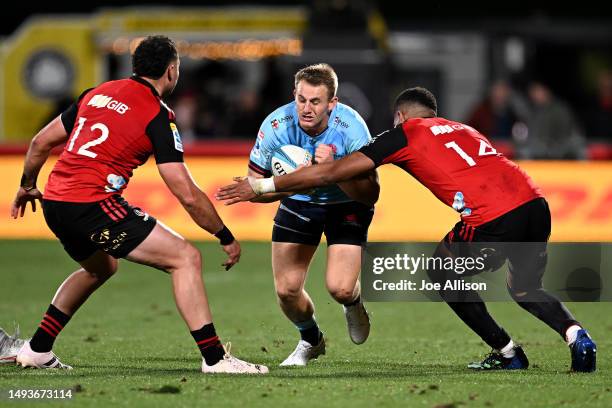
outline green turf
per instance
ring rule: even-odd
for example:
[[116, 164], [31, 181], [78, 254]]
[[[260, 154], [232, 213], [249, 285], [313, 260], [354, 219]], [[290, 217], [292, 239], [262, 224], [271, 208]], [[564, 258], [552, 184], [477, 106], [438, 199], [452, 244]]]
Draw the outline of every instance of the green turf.
[[[95, 294], [69, 324], [56, 344], [55, 352], [75, 369], [71, 372], [22, 370], [12, 366], [0, 366], [0, 388], [76, 388], [73, 402], [41, 403], [34, 406], [163, 406], [256, 407], [307, 406], [311, 407], [460, 406], [612, 406], [612, 363], [607, 351], [612, 347], [612, 306], [608, 303], [570, 305], [576, 316], [588, 326], [599, 347], [598, 373], [592, 374], [568, 374], [569, 353], [559, 336], [512, 303], [490, 304], [491, 311], [519, 343], [523, 344], [532, 364], [530, 370], [518, 372], [470, 372], [465, 367], [468, 362], [481, 358], [489, 350], [443, 304], [421, 303], [371, 303], [372, 333], [366, 345], [354, 346], [348, 338], [341, 309], [326, 293], [322, 276], [323, 257], [321, 251], [313, 264], [307, 287], [317, 306], [317, 317], [328, 339], [327, 355], [303, 369], [281, 369], [276, 366], [293, 348], [297, 340], [295, 329], [284, 318], [275, 302], [267, 243], [245, 244], [241, 265], [227, 273], [220, 268], [221, 254], [215, 244], [201, 244], [207, 269], [204, 274], [218, 331], [223, 341], [232, 341], [232, 350], [237, 356], [270, 365], [271, 373], [265, 377], [204, 376], [198, 372], [199, 354], [173, 303], [169, 278], [159, 271], [123, 262], [117, 275]], [[18, 322], [25, 333], [31, 334], [60, 282], [75, 266], [57, 243], [44, 241], [0, 241], [0, 326], [12, 329], [13, 322]], [[23, 403], [9, 403], [13, 406], [29, 406]], [[10, 405], [6, 399], [0, 405]]]

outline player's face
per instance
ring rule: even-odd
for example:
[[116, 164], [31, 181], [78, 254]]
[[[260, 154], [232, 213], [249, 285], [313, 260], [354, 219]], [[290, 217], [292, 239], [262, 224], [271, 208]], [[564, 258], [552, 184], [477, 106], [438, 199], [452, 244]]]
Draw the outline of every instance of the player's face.
[[307, 133], [311, 132], [317, 134], [323, 131], [327, 126], [330, 112], [335, 108], [338, 98], [336, 97], [329, 99], [328, 90], [325, 85], [313, 85], [303, 80], [298, 83], [294, 92], [298, 115], [299, 124]]

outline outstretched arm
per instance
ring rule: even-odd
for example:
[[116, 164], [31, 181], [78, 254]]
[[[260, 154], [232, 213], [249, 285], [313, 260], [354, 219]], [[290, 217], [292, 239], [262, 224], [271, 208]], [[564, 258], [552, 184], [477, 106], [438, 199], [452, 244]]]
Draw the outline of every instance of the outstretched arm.
[[[271, 203], [276, 201], [281, 200], [294, 194], [290, 192], [282, 192], [280, 193], [270, 193], [258, 196], [251, 200], [252, 202], [261, 203]], [[255, 172], [249, 168], [248, 171], [247, 177], [252, 177], [257, 179], [265, 177], [260, 174]]]
[[167, 186], [176, 197], [197, 225], [214, 235], [218, 238], [224, 251], [228, 256], [227, 260], [223, 264], [227, 270], [239, 261], [241, 254], [241, 249], [238, 242], [224, 224], [208, 197], [196, 184], [186, 166], [183, 162], [170, 162], [158, 164], [158, 168], [159, 172]]
[[234, 184], [222, 187], [216, 195], [217, 200], [226, 201], [227, 206], [242, 201], [248, 201], [262, 194], [273, 192], [305, 191], [317, 187], [329, 185], [348, 180], [362, 173], [374, 169], [375, 163], [365, 155], [359, 152], [355, 152], [341, 159], [307, 167], [287, 175], [261, 179], [250, 178]]
[[51, 150], [55, 147], [65, 142], [68, 138], [68, 134], [65, 129], [60, 116], [54, 119], [37, 134], [31, 141], [24, 163], [24, 168], [19, 190], [11, 207], [11, 216], [16, 219], [19, 215], [23, 217], [27, 203], [31, 201], [32, 211], [36, 212], [36, 200], [42, 200], [42, 195], [36, 186], [37, 178], [42, 167], [47, 160]]
[[183, 162], [175, 162], [158, 164], [158, 169], [161, 176], [168, 187], [198, 226], [213, 234], [218, 233], [223, 227], [223, 223], [216, 210], [206, 195], [196, 184], [186, 166]]

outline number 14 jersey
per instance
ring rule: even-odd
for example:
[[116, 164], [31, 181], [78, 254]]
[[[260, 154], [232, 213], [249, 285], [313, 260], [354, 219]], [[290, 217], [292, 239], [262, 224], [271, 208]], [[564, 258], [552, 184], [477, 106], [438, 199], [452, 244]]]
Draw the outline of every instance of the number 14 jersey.
[[370, 143], [359, 150], [375, 162], [376, 166], [393, 163], [412, 175], [440, 200], [460, 213], [462, 220], [468, 224], [476, 226], [486, 223], [527, 202], [542, 196], [541, 192], [528, 175], [515, 164], [496, 151], [482, 134], [467, 125], [442, 118], [412, 118], [392, 130], [384, 132], [378, 136]]

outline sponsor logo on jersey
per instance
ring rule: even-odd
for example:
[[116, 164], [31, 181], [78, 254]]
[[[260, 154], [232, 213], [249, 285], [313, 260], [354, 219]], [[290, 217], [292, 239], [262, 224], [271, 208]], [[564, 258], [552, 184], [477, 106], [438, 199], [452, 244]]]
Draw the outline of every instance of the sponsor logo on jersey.
[[437, 125], [435, 126], [430, 127], [430, 129], [434, 135], [445, 134], [453, 132], [455, 130], [461, 130], [447, 125]]
[[112, 97], [101, 94], [95, 94], [90, 100], [87, 104], [87, 106], [92, 106], [98, 108], [102, 108], [106, 107], [108, 109], [115, 111], [122, 115], [130, 108], [127, 105], [119, 101], [112, 99]]
[[121, 176], [114, 174], [110, 174], [107, 176], [107, 180], [108, 184], [105, 188], [105, 192], [109, 193], [112, 192], [116, 192], [120, 190], [126, 184], [125, 179]]
[[348, 128], [349, 126], [350, 125], [346, 122], [341, 120], [342, 119], [338, 116], [337, 115], [334, 119], [334, 123], [344, 128]]
[[256, 142], [252, 151], [252, 156], [255, 158], [259, 158], [261, 157], [260, 148], [260, 141], [259, 138]]
[[283, 123], [288, 122], [293, 120], [293, 116], [291, 115], [286, 115], [286, 116], [279, 119], [274, 119], [270, 122], [272, 126], [274, 129], [278, 129], [279, 125]]
[[172, 131], [174, 142], [175, 149], [178, 151], [183, 152], [183, 146], [181, 138], [177, 127], [174, 123], [170, 123], [170, 127]]
[[263, 140], [265, 136], [265, 133], [260, 129], [258, 133], [258, 138], [259, 140]]

